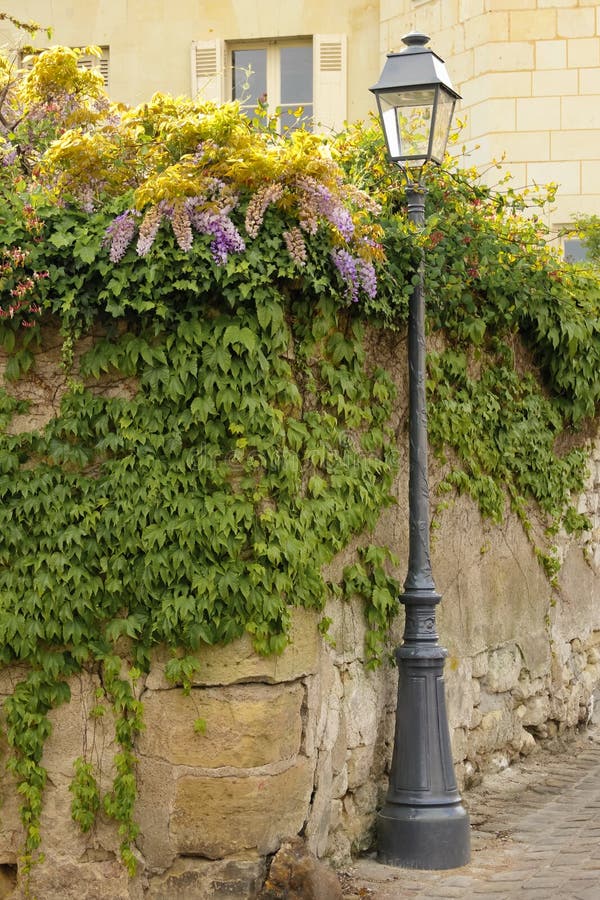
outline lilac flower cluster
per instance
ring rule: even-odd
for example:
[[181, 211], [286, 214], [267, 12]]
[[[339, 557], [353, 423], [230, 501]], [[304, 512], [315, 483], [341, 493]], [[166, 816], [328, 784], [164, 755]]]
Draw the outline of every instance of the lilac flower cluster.
[[338, 271], [348, 287], [348, 296], [351, 302], [358, 302], [361, 287], [370, 298], [374, 298], [377, 290], [376, 274], [372, 263], [361, 258], [353, 255], [343, 248], [336, 248], [331, 253], [331, 257]]
[[306, 245], [302, 233], [298, 227], [293, 227], [282, 234], [288, 251], [293, 260], [299, 267], [303, 267], [306, 263], [307, 255]]
[[162, 200], [160, 203], [149, 208], [145, 213], [139, 228], [138, 239], [136, 249], [139, 256], [145, 256], [149, 251], [153, 244], [161, 222], [164, 216], [168, 214], [168, 205]]
[[116, 217], [106, 230], [103, 246], [110, 246], [110, 260], [114, 263], [119, 262], [123, 257], [126, 251], [133, 239], [135, 233], [136, 223], [135, 219], [139, 214], [135, 209], [127, 209], [123, 213]]
[[255, 238], [262, 224], [267, 207], [280, 199], [283, 193], [283, 188], [281, 184], [273, 183], [257, 190], [248, 204], [245, 221], [245, 225], [246, 231], [251, 238]]
[[315, 234], [318, 228], [318, 221], [319, 217], [325, 218], [337, 229], [346, 241], [351, 240], [355, 229], [351, 214], [341, 201], [333, 195], [330, 189], [313, 177], [309, 176], [301, 176], [296, 182], [299, 192], [299, 214], [301, 228], [311, 234]]
[[245, 251], [245, 242], [237, 229], [225, 213], [221, 211], [199, 210], [192, 209], [190, 216], [191, 223], [198, 232], [209, 235], [213, 237], [210, 247], [213, 258], [218, 265], [224, 265], [230, 253]]
[[193, 241], [192, 227], [188, 210], [184, 202], [180, 201], [175, 203], [171, 215], [171, 222], [173, 231], [178, 245], [184, 252], [188, 252], [191, 248]]

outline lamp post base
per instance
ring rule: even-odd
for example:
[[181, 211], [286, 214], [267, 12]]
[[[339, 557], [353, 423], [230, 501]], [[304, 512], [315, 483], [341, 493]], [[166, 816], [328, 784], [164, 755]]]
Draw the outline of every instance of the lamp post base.
[[436, 807], [385, 806], [377, 816], [377, 831], [378, 861], [383, 864], [412, 869], [437, 870], [458, 868], [468, 864], [470, 857], [470, 833], [469, 818], [462, 803], [450, 806]]

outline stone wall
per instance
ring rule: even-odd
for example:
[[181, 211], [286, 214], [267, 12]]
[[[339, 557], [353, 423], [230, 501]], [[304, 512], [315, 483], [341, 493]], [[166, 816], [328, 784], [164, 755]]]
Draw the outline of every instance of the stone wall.
[[[254, 655], [249, 638], [203, 652], [189, 697], [165, 680], [166, 652], [157, 651], [149, 674], [137, 683], [147, 725], [137, 745], [139, 792], [137, 808], [139, 873], [130, 880], [119, 860], [119, 839], [115, 825], [100, 814], [96, 827], [85, 836], [70, 820], [72, 761], [83, 754], [98, 769], [103, 793], [110, 787], [115, 749], [112, 718], [90, 716], [99, 682], [97, 674], [84, 674], [71, 681], [72, 701], [51, 713], [53, 728], [42, 759], [49, 772], [42, 821], [44, 859], [31, 872], [31, 894], [41, 900], [192, 900], [255, 896], [263, 883], [269, 859], [284, 841], [301, 834], [312, 853], [339, 866], [372, 841], [375, 812], [384, 797], [393, 731], [396, 687], [395, 669], [387, 664], [372, 672], [364, 666], [365, 625], [360, 602], [331, 601], [325, 613], [332, 621], [327, 641], [318, 632], [319, 613], [295, 610], [290, 644], [281, 657], [264, 659]], [[459, 498], [440, 515], [432, 548], [433, 573], [443, 598], [439, 611], [440, 642], [448, 648], [446, 679], [453, 752], [459, 783], [464, 790], [486, 770], [497, 770], [535, 749], [537, 741], [565, 734], [590, 718], [600, 679], [600, 439], [592, 446], [590, 478], [579, 504], [592, 520], [592, 532], [577, 540], [561, 535], [559, 545], [563, 563], [556, 588], [550, 585], [519, 522], [510, 516], [502, 526], [485, 523], [468, 497]], [[22, 837], [15, 786], [5, 773], [0, 786], [0, 898], [24, 898], [25, 885], [16, 878]], [[38, 357], [36, 381], [18, 388], [32, 402], [29, 427], [41, 427], [54, 413], [64, 386], [54, 349]], [[404, 458], [395, 491], [399, 505], [386, 511], [370, 541], [389, 545], [403, 558], [407, 544], [407, 466]], [[400, 398], [406, 395], [397, 342], [378, 342], [378, 359], [396, 374]], [[23, 673], [17, 668], [0, 671], [0, 699], [10, 694]], [[325, 576], [336, 581], [356, 549], [352, 545], [331, 564]], [[135, 384], [102, 384], [99, 391], [135, 391]], [[389, 648], [400, 640], [403, 625], [401, 612]], [[405, 417], [399, 407], [393, 424], [402, 435]], [[193, 729], [198, 717], [206, 721], [204, 734]]]
[[[45, 859], [31, 873], [31, 893], [45, 900], [142, 900], [174, 900], [255, 896], [264, 880], [268, 859], [285, 840], [301, 834], [314, 854], [338, 865], [371, 843], [375, 809], [383, 797], [394, 723], [395, 675], [390, 666], [367, 672], [363, 657], [364, 623], [359, 601], [331, 603], [326, 613], [332, 620], [328, 642], [317, 631], [318, 613], [295, 611], [291, 644], [281, 657], [265, 659], [253, 654], [249, 639], [204, 652], [189, 697], [164, 679], [165, 654], [157, 651], [150, 674], [139, 683], [139, 694], [144, 703], [146, 728], [138, 743], [139, 802], [137, 807], [139, 874], [130, 881], [118, 860], [118, 838], [112, 824], [102, 816], [92, 833], [84, 836], [70, 821], [72, 761], [84, 752], [100, 769], [107, 789], [114, 749], [111, 718], [90, 719], [98, 677], [88, 674], [72, 681], [72, 702], [52, 712], [53, 730], [43, 758], [49, 774], [42, 824]], [[600, 450], [596, 452], [589, 490], [581, 501], [594, 519], [595, 534], [587, 557], [576, 542], [563, 540], [564, 562], [558, 589], [551, 590], [518, 523], [511, 521], [501, 528], [484, 525], [469, 500], [461, 499], [444, 514], [433, 549], [434, 572], [441, 593], [440, 632], [449, 652], [446, 677], [454, 757], [460, 785], [465, 789], [482, 771], [501, 768], [536, 747], [536, 740], [564, 733], [591, 717], [594, 691], [600, 683], [600, 620], [598, 552]], [[16, 793], [5, 775], [0, 833], [0, 897], [22, 897], [15, 880], [21, 834]], [[382, 519], [376, 537], [403, 546], [405, 511], [402, 503]], [[0, 694], [7, 695], [21, 675], [17, 670], [2, 672]], [[334, 578], [340, 573], [351, 549], [326, 574]], [[193, 730], [198, 716], [206, 720], [205, 734]]]

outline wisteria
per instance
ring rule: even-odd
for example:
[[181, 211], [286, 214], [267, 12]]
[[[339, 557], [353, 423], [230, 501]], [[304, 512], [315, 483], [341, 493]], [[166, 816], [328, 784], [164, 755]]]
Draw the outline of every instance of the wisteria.
[[319, 224], [319, 217], [325, 218], [337, 229], [345, 240], [349, 241], [353, 237], [355, 229], [354, 223], [350, 212], [339, 198], [335, 197], [329, 188], [311, 176], [304, 176], [297, 179], [299, 213], [301, 228], [311, 234], [316, 234]]
[[123, 257], [127, 249], [131, 243], [135, 234], [137, 211], [132, 209], [128, 209], [116, 217], [106, 230], [104, 245], [110, 247], [110, 260], [114, 263], [119, 262]]
[[293, 260], [299, 267], [303, 267], [306, 263], [307, 255], [306, 245], [302, 233], [298, 227], [294, 227], [283, 233], [283, 237], [288, 251]]
[[350, 252], [342, 248], [335, 248], [331, 253], [331, 257], [339, 273], [347, 285], [349, 299], [353, 302], [358, 302], [360, 289], [364, 290], [368, 297], [374, 298], [377, 290], [376, 272], [372, 263], [361, 258], [353, 256]]
[[263, 221], [265, 213], [268, 207], [280, 199], [283, 193], [283, 186], [279, 183], [272, 183], [257, 190], [249, 202], [246, 213], [245, 226], [246, 231], [251, 238], [255, 238], [257, 236]]
[[139, 228], [136, 250], [139, 256], [145, 256], [152, 247], [162, 220], [167, 210], [167, 205], [163, 200], [158, 204], [151, 207], [146, 211]]
[[184, 202], [180, 201], [175, 204], [171, 215], [171, 222], [173, 230], [178, 246], [185, 252], [190, 251], [193, 241], [192, 227], [188, 210]]
[[214, 236], [210, 246], [212, 256], [217, 265], [223, 265], [231, 253], [245, 251], [245, 243], [239, 232], [231, 220], [221, 212], [206, 211], [199, 211], [194, 208], [190, 214], [191, 223], [198, 232]]

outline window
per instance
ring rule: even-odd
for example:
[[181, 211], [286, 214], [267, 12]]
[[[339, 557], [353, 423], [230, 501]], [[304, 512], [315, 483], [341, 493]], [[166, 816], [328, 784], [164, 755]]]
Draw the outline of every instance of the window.
[[315, 35], [311, 38], [295, 38], [276, 40], [226, 42], [222, 40], [193, 42], [191, 53], [192, 96], [220, 102], [238, 98], [250, 116], [259, 103], [265, 103], [268, 113], [273, 116], [279, 110], [280, 130], [298, 127], [299, 122], [311, 120], [315, 131], [341, 130], [346, 118], [347, 95], [346, 80], [346, 39], [344, 35]]
[[313, 41], [285, 42], [273, 42], [242, 44], [230, 47], [231, 99], [240, 101], [242, 108], [250, 117], [254, 117], [256, 108], [262, 105], [269, 116], [277, 116], [280, 133], [297, 128], [302, 123], [313, 123]]
[[[109, 48], [106, 46], [100, 48], [102, 56], [98, 57], [89, 54], [80, 56], [78, 62], [78, 67], [84, 69], [97, 71], [102, 76], [105, 89], [108, 90], [109, 80]], [[33, 55], [41, 53], [46, 48], [42, 48], [26, 55], [19, 53], [18, 63], [20, 67], [29, 68], [33, 65]]]
[[588, 252], [587, 248], [582, 240], [578, 238], [565, 238], [563, 242], [563, 251], [566, 262], [584, 262], [588, 257]]

